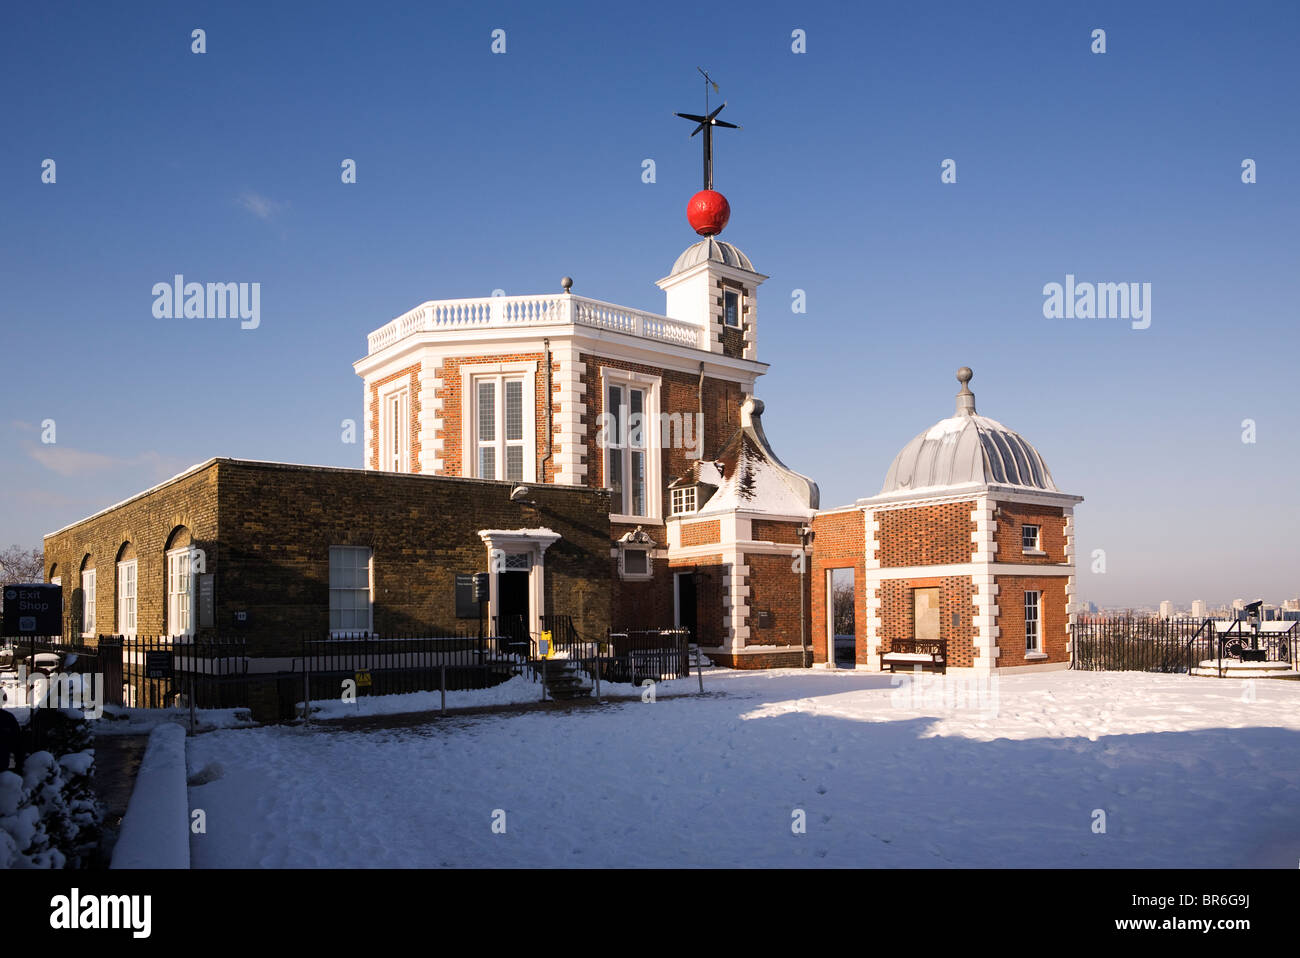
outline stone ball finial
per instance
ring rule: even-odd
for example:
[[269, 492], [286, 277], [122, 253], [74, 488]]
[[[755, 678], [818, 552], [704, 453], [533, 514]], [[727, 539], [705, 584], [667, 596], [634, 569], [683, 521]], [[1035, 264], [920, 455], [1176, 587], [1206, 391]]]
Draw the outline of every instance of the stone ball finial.
[[566, 293], [570, 291], [573, 285], [573, 278], [565, 275], [561, 280], [561, 286]]
[[956, 378], [964, 386], [970, 382], [973, 377], [973, 372], [971, 368], [967, 366], [960, 367], [956, 374]]

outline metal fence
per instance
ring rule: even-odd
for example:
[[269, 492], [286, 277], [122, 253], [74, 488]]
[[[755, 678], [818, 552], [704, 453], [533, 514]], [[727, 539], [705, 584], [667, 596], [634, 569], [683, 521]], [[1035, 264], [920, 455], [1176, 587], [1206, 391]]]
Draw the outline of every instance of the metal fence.
[[189, 703], [191, 697], [198, 708], [228, 708], [248, 705], [247, 673], [248, 663], [244, 639], [197, 639], [180, 637], [101, 635], [94, 640], [20, 639], [0, 650], [0, 681], [7, 699], [17, 694], [31, 695], [26, 689], [19, 691], [19, 685], [32, 686], [28, 679], [39, 674], [50, 679], [81, 675], [100, 677], [103, 705], [148, 708], [163, 708]]
[[1216, 661], [1221, 672], [1223, 660], [1243, 658], [1243, 649], [1258, 653], [1265, 659], [1288, 662], [1296, 669], [1296, 632], [1298, 623], [1290, 623], [1285, 629], [1262, 631], [1256, 636], [1243, 629], [1244, 622], [1221, 623], [1211, 619], [1164, 619], [1149, 617], [1087, 617], [1072, 625], [1072, 668], [1079, 670], [1105, 671], [1144, 671], [1168, 673], [1189, 673], [1203, 662]]
[[[521, 674], [539, 681], [549, 672], [573, 670], [591, 680], [638, 683], [690, 675], [689, 629], [645, 629], [610, 631], [596, 638], [580, 635], [569, 615], [544, 615], [536, 632], [524, 617], [500, 617], [490, 621], [490, 633], [436, 629], [398, 634], [309, 635], [302, 638], [296, 654], [285, 654], [277, 661], [249, 659], [246, 638], [99, 635], [97, 640], [22, 639], [0, 647], [0, 684], [7, 696], [30, 695], [16, 680], [40, 671], [48, 675], [82, 672], [102, 677], [102, 704], [136, 708], [166, 708], [192, 704], [197, 708], [245, 708], [266, 683], [280, 683], [279, 698], [336, 699], [351, 681], [359, 695], [383, 695], [420, 691], [485, 689]], [[550, 648], [543, 647], [543, 633], [549, 633]], [[253, 664], [271, 671], [249, 671]]]
[[381, 695], [420, 691], [481, 689], [496, 685], [523, 671], [527, 664], [527, 643], [500, 636], [485, 636], [474, 633], [431, 634], [427, 631], [418, 633], [337, 635], [303, 639], [301, 655], [294, 660], [292, 672], [305, 676], [312, 699], [337, 698], [350, 680], [360, 694]]
[[109, 704], [138, 708], [163, 708], [192, 703], [198, 708], [242, 708], [249, 704], [249, 660], [244, 638], [209, 638], [111, 635], [99, 637], [97, 646]]

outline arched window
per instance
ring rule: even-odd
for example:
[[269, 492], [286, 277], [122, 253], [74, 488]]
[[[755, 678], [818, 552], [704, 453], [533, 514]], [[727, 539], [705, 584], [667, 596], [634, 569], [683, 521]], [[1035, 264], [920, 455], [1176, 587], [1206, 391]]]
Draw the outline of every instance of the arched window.
[[116, 580], [117, 632], [125, 636], [135, 636], [137, 629], [137, 596], [138, 570], [136, 552], [133, 545], [127, 540], [118, 550], [116, 565]]
[[193, 551], [191, 530], [184, 526], [177, 526], [169, 535], [165, 553], [166, 575], [166, 632], [173, 637], [193, 636], [194, 632], [194, 618], [193, 614], [195, 581], [193, 573]]
[[94, 636], [96, 628], [96, 599], [97, 589], [95, 563], [93, 556], [86, 554], [82, 561], [80, 574], [81, 588], [81, 620], [80, 631], [83, 636]]

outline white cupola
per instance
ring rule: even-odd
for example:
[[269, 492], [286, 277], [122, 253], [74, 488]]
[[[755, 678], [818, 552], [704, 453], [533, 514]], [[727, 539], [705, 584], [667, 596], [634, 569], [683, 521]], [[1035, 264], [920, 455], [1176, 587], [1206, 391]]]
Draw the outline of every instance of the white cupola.
[[737, 246], [710, 236], [688, 247], [678, 258], [668, 276], [656, 283], [666, 294], [665, 315], [672, 319], [704, 327], [710, 332], [707, 338], [709, 351], [747, 359], [756, 359], [757, 288], [768, 277], [755, 271], [749, 259]]

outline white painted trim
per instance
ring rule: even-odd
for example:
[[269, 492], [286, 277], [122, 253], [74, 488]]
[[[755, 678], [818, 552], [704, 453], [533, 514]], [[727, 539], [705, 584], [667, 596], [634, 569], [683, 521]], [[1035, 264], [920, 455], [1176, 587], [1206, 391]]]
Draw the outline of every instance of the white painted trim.
[[544, 553], [561, 536], [548, 528], [512, 530], [480, 530], [478, 534], [488, 550], [487, 566], [489, 573], [489, 621], [499, 615], [499, 595], [498, 570], [494, 568], [493, 553], [498, 550], [505, 554], [525, 554], [530, 556], [529, 585], [529, 608], [530, 632], [537, 633], [541, 631], [542, 618], [545, 614]]
[[[462, 476], [477, 479], [478, 458], [477, 433], [477, 381], [493, 378], [497, 383], [497, 413], [499, 437], [496, 442], [505, 449], [504, 424], [505, 392], [503, 382], [507, 379], [523, 377], [523, 477], [522, 482], [536, 482], [536, 471], [538, 456], [536, 426], [537, 360], [464, 364], [458, 366], [461, 378]], [[503, 453], [500, 457], [501, 473], [494, 479], [505, 482], [505, 457]]]
[[[625, 514], [614, 510], [626, 503], [611, 503], [610, 522], [628, 524], [662, 523], [663, 512], [661, 475], [662, 465], [662, 438], [660, 430], [661, 389], [662, 385], [661, 377], [600, 365], [598, 378], [600, 383], [603, 410], [610, 386], [618, 386], [624, 389], [638, 389], [644, 392], [642, 440], [645, 458], [646, 514], [642, 516]], [[609, 456], [612, 450], [608, 445], [601, 447], [598, 440], [598, 454], [602, 456], [603, 475], [608, 483], [609, 471]], [[624, 496], [631, 494], [625, 471]], [[599, 440], [599, 423], [596, 434]]]

